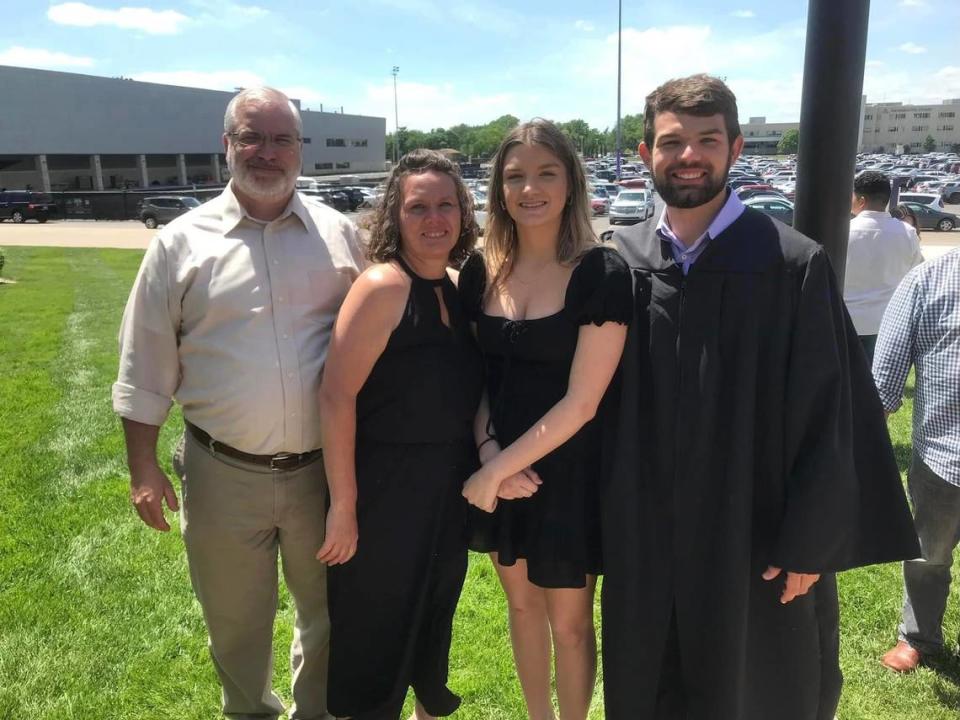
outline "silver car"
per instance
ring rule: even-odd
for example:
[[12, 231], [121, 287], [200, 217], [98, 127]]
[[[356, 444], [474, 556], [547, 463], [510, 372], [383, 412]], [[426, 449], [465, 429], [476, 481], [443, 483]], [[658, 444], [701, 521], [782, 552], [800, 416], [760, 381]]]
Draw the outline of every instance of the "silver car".
[[625, 190], [621, 191], [610, 207], [609, 220], [611, 225], [623, 224], [628, 225], [644, 221], [653, 216], [655, 209], [652, 193], [648, 190]]

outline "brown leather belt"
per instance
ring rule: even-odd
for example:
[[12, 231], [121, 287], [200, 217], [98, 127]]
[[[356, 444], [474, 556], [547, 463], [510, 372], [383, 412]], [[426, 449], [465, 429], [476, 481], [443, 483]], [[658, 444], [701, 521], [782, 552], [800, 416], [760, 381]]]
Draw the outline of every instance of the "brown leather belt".
[[247, 453], [215, 440], [207, 432], [185, 420], [185, 426], [188, 432], [200, 443], [213, 452], [246, 462], [266, 466], [273, 470], [288, 471], [298, 469], [309, 464], [322, 456], [322, 449], [317, 449], [303, 453], [282, 453], [274, 455], [259, 455]]

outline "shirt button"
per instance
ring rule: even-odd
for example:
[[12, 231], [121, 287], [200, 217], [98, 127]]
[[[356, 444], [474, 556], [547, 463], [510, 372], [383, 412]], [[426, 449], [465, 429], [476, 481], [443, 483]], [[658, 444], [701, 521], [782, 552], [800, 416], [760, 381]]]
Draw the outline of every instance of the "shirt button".
[[285, 339], [285, 340], [289, 338], [288, 334], [284, 334], [283, 333], [282, 338]]
[[282, 296], [278, 296], [278, 302], [280, 302], [280, 303], [284, 302], [284, 297]]
[[279, 264], [279, 260], [277, 259], [273, 259], [273, 261], [272, 261], [274, 265], [278, 265]]

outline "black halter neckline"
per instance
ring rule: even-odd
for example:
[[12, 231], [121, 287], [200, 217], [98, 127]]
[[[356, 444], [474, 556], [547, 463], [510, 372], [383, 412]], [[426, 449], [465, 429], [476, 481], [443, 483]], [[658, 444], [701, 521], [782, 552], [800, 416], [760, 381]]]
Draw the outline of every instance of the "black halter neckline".
[[413, 280], [417, 280], [433, 287], [438, 287], [443, 285], [449, 278], [445, 272], [444, 277], [435, 279], [423, 277], [414, 272], [410, 266], [404, 261], [402, 257], [398, 254], [395, 259], [401, 267]]

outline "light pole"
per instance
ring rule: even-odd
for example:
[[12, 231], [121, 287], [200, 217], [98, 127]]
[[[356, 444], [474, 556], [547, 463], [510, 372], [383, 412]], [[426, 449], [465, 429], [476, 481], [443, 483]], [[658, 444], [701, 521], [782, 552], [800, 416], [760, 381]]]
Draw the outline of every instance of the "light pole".
[[621, 178], [622, 131], [621, 128], [621, 76], [622, 54], [622, 0], [618, 0], [618, 60], [617, 83], [617, 120], [616, 143], [616, 177], [619, 182]]
[[394, 166], [398, 165], [399, 157], [399, 131], [398, 114], [397, 91], [397, 76], [400, 69], [399, 66], [393, 66], [392, 71], [394, 86], [395, 114], [395, 125], [394, 148]]

